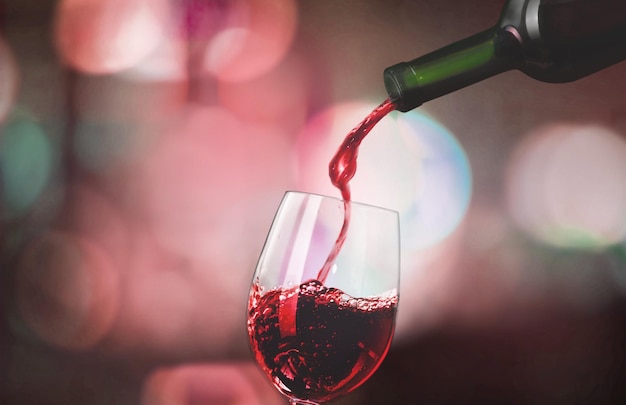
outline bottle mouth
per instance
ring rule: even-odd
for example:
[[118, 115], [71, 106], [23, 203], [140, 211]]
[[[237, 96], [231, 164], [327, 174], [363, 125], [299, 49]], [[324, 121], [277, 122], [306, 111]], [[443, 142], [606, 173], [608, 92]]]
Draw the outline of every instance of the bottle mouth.
[[402, 62], [384, 69], [384, 84], [390, 100], [395, 104], [397, 110], [403, 112], [409, 111], [421, 105], [421, 102], [416, 103], [415, 100], [411, 100], [408, 94], [410, 89], [408, 88], [404, 79], [406, 70], [412, 70], [409, 64], [405, 62]]
[[384, 84], [389, 97], [392, 101], [396, 102], [401, 98], [402, 90], [399, 82], [397, 76], [393, 70], [394, 66], [387, 68], [384, 72]]

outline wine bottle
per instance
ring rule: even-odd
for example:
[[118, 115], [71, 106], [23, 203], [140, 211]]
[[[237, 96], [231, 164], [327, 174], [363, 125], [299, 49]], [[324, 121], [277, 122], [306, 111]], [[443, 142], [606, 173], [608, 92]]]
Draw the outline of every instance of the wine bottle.
[[402, 62], [384, 70], [384, 83], [389, 96], [399, 111], [405, 112], [413, 109], [428, 101], [509, 70], [517, 69], [537, 80], [553, 83], [574, 81], [626, 59], [626, 0], [508, 0], [505, 4], [499, 20], [494, 27], [408, 62]]

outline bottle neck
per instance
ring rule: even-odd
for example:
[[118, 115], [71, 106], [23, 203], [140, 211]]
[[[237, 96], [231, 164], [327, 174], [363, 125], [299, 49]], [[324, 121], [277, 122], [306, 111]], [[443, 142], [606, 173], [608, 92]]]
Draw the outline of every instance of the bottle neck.
[[387, 92], [396, 105], [398, 110], [404, 112], [411, 110], [426, 102], [483, 80], [508, 70], [515, 68], [521, 57], [521, 51], [520, 42], [514, 31], [496, 27], [470, 37], [408, 62], [403, 62], [387, 68], [384, 72], [384, 81]]

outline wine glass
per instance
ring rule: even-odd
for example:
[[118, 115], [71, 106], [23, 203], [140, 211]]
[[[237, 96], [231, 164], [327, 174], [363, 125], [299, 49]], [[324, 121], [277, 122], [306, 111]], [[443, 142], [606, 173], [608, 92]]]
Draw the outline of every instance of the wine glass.
[[[324, 403], [349, 393], [365, 382], [379, 366], [389, 349], [393, 334], [398, 303], [400, 247], [398, 214], [391, 210], [309, 193], [287, 191], [284, 196], [274, 219], [254, 273], [248, 306], [247, 326], [252, 351], [257, 362], [278, 390], [288, 398], [291, 405]], [[336, 246], [341, 248], [326, 273], [321, 271]], [[347, 224], [347, 234], [342, 246], [337, 240], [340, 231]]]

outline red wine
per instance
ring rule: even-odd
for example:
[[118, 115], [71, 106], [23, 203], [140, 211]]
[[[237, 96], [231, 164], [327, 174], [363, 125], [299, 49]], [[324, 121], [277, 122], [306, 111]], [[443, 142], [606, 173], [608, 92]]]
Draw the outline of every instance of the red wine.
[[396, 105], [392, 100], [388, 98], [368, 115], [362, 122], [350, 131], [329, 164], [329, 174], [332, 184], [340, 190], [344, 203], [344, 221], [338, 237], [324, 265], [318, 274], [317, 279], [323, 283], [326, 279], [331, 267], [335, 260], [345, 241], [350, 220], [351, 208], [351, 194], [349, 186], [349, 181], [355, 176], [357, 165], [358, 149], [362, 140], [382, 118], [395, 109]]
[[364, 382], [375, 371], [388, 351], [393, 333], [398, 299], [395, 293], [378, 297], [354, 298], [335, 288], [328, 288], [315, 279], [289, 289], [275, 289], [264, 293], [256, 282], [251, 292], [249, 304], [248, 331], [252, 349], [257, 361], [280, 391], [290, 397], [318, 402], [329, 401], [353, 390]]

